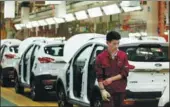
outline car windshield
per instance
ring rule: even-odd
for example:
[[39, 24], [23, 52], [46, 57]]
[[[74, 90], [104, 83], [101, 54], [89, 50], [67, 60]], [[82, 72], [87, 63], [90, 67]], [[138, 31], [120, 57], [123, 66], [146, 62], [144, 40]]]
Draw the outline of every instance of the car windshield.
[[146, 62], [161, 62], [168, 61], [168, 46], [151, 46], [147, 45], [149, 46], [145, 46], [129, 47], [120, 47], [120, 50], [122, 50], [127, 53], [128, 57], [128, 60], [133, 61], [141, 62], [139, 61]]
[[18, 53], [18, 47], [20, 46], [16, 45], [14, 46], [10, 46], [9, 48], [10, 52]]
[[63, 56], [63, 51], [64, 45], [55, 45], [51, 46], [46, 46], [44, 49], [45, 53], [53, 56]]

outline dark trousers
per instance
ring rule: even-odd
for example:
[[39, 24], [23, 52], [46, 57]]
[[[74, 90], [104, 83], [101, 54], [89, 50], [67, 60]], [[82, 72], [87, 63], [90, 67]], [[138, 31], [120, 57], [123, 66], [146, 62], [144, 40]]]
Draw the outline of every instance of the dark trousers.
[[115, 93], [110, 93], [111, 95], [110, 99], [109, 97], [110, 101], [103, 101], [103, 107], [122, 107], [123, 101], [125, 97], [125, 93], [123, 92], [113, 92]]

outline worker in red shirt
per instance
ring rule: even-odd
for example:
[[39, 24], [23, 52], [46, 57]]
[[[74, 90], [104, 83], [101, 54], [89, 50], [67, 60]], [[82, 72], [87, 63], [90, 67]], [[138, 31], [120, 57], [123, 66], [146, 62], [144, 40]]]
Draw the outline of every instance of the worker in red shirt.
[[100, 88], [103, 101], [103, 107], [121, 107], [125, 96], [125, 92], [127, 84], [127, 78], [129, 70], [129, 68], [132, 69], [135, 67], [131, 65], [129, 65], [127, 56], [125, 52], [121, 51], [118, 49], [119, 45], [119, 41], [121, 38], [120, 34], [118, 32], [112, 31], [108, 33], [106, 37], [108, 48], [98, 55], [96, 59], [95, 72], [96, 70], [97, 79], [99, 84], [99, 88]]

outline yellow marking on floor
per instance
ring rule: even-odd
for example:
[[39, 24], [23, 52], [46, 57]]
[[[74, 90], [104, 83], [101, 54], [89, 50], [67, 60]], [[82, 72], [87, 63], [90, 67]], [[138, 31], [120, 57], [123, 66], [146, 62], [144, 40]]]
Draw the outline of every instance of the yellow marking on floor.
[[58, 107], [57, 102], [53, 101], [55, 102], [46, 101], [48, 102], [41, 101], [43, 102], [38, 102], [32, 101], [32, 99], [26, 97], [26, 96], [18, 94], [15, 93], [15, 89], [11, 88], [5, 88], [1, 87], [1, 97], [2, 97], [7, 100], [11, 102], [12, 103], [16, 104], [18, 106], [54, 106]]

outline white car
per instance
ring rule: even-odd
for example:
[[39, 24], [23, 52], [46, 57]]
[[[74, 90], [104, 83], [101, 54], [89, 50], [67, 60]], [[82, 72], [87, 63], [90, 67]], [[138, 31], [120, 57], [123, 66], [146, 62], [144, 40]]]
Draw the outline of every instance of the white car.
[[[163, 94], [160, 99], [158, 105], [158, 107], [164, 107], [168, 102], [170, 104], [169, 94], [170, 96], [169, 90], [170, 86], [169, 88], [169, 81], [164, 91], [163, 90]], [[168, 107], [168, 106], [167, 105], [167, 107]]]
[[[64, 60], [63, 59], [63, 50], [65, 41], [61, 40], [45, 38], [41, 39], [37, 39], [30, 43], [25, 50], [21, 52], [21, 56], [22, 55], [19, 63], [18, 74], [18, 75], [15, 82], [15, 89], [17, 93], [23, 93], [24, 91], [24, 87], [29, 87], [31, 90], [31, 96], [32, 100], [40, 100], [45, 93], [55, 91], [54, 88], [54, 83], [56, 80], [58, 73], [60, 73], [61, 70], [65, 64]], [[22, 49], [22, 45], [23, 47], [22, 43], [19, 48], [19, 50]], [[30, 42], [29, 38], [27, 41], [27, 39], [22, 42], [28, 41], [29, 42]]]
[[0, 64], [1, 70], [0, 74], [1, 76], [2, 86], [6, 86], [10, 84], [9, 83], [13, 82], [14, 78], [14, 71], [16, 71], [14, 67], [15, 62], [18, 60], [17, 53], [18, 55], [18, 47], [21, 42], [20, 40], [16, 39], [3, 39], [5, 40], [1, 40], [1, 45], [0, 58], [1, 66]]
[[[76, 35], [69, 39], [65, 45], [64, 52], [64, 58], [67, 63], [64, 69], [63, 73], [60, 73], [57, 79], [56, 84], [56, 90], [59, 102], [58, 103], [60, 107], [70, 107], [74, 104], [85, 106], [97, 107], [101, 107], [102, 103], [101, 95], [95, 75], [94, 70], [94, 64], [96, 56], [100, 53], [107, 48], [105, 36], [99, 34], [79, 34], [81, 35]], [[127, 96], [124, 102], [124, 106], [134, 106], [153, 107], [158, 105], [158, 101], [161, 96], [164, 89], [167, 83], [169, 74], [168, 69], [169, 69], [168, 56], [168, 44], [161, 40], [141, 40], [129, 38], [122, 38], [120, 41], [120, 50], [125, 51], [127, 54], [130, 65], [134, 65], [135, 69], [130, 72], [128, 77]], [[74, 46], [76, 48], [70, 48]], [[77, 40], [79, 43], [76, 44]], [[95, 37], [94, 35], [99, 35]]]

